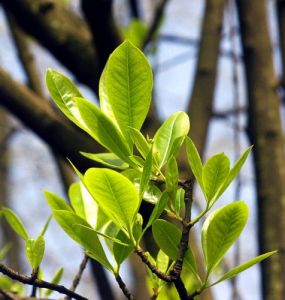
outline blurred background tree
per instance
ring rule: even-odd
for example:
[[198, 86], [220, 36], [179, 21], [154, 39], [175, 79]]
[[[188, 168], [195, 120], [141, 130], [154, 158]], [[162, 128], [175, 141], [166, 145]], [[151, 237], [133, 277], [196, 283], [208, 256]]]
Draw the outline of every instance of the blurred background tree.
[[[241, 197], [253, 198], [256, 191], [256, 200], [252, 204], [252, 211], [256, 209], [258, 224], [258, 251], [263, 252], [279, 249], [279, 253], [262, 264], [260, 293], [256, 290], [251, 295], [246, 287], [235, 280], [231, 282], [226, 296], [222, 288], [202, 294], [201, 299], [235, 299], [253, 299], [280, 300], [285, 299], [285, 178], [284, 129], [285, 0], [214, 0], [194, 1], [190, 4], [185, 0], [115, 0], [83, 0], [79, 1], [41, 0], [0, 0], [0, 36], [2, 49], [0, 53], [0, 129], [0, 195], [1, 205], [12, 206], [21, 214], [24, 209], [33, 227], [44, 218], [30, 210], [30, 197], [40, 197], [32, 192], [33, 182], [40, 172], [44, 180], [39, 186], [46, 189], [55, 184], [47, 182], [48, 177], [57, 172], [61, 178], [64, 189], [75, 179], [65, 159], [67, 156], [79, 169], [84, 170], [93, 164], [80, 155], [78, 151], [97, 152], [101, 148], [61, 116], [48, 99], [44, 84], [44, 74], [46, 66], [55, 66], [72, 76], [76, 82], [80, 84], [85, 95], [96, 102], [99, 78], [109, 54], [127, 37], [147, 54], [153, 66], [155, 79], [154, 103], [145, 125], [146, 132], [152, 132], [169, 112], [179, 109], [187, 111], [191, 119], [190, 134], [201, 154], [206, 158], [208, 153], [225, 149], [232, 154], [233, 159], [237, 158], [247, 142], [254, 145], [253, 168], [248, 167], [246, 175], [239, 177], [231, 194], [227, 194], [227, 201]], [[86, 284], [96, 286], [98, 295], [102, 299], [116, 299], [118, 295], [101, 266], [92, 261], [92, 278], [87, 279]], [[22, 247], [4, 223], [2, 227], [2, 243], [12, 242], [11, 250], [6, 258], [9, 265], [19, 270], [26, 270], [20, 256]], [[148, 295], [144, 288], [145, 273], [137, 267], [137, 261], [134, 257], [129, 263], [133, 278], [133, 289], [137, 299], [147, 299]], [[23, 158], [28, 164], [37, 166], [28, 174], [23, 173], [24, 180], [17, 189], [13, 184], [13, 178], [23, 171], [15, 155]], [[243, 256], [244, 247], [242, 243], [233, 252], [228, 264], [237, 264]], [[37, 141], [29, 136], [34, 132], [50, 149], [51, 157]], [[249, 248], [254, 248], [255, 244], [251, 230], [245, 244]], [[60, 254], [55, 253], [56, 259], [49, 257], [56, 264], [61, 264]], [[250, 172], [254, 173], [254, 184], [249, 185], [250, 177]], [[13, 50], [14, 57], [10, 57], [5, 48]], [[197, 238], [192, 236], [192, 244], [196, 245]], [[42, 215], [49, 215], [45, 206]], [[256, 274], [248, 281], [259, 279]], [[41, 206], [44, 200], [40, 199], [36, 204]], [[49, 170], [54, 161], [55, 170]], [[13, 197], [22, 202], [12, 202]], [[174, 68], [179, 73], [170, 73]], [[199, 200], [195, 207], [199, 211]], [[181, 169], [184, 160], [181, 156]], [[53, 243], [57, 243], [60, 236]]]

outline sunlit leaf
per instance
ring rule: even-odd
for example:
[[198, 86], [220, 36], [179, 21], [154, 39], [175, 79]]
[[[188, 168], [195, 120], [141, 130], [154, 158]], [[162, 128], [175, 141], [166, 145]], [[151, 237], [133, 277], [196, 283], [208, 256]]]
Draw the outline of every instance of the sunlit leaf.
[[[166, 119], [160, 128], [159, 128], [154, 137], [153, 148], [153, 154], [155, 158], [159, 168], [160, 168], [167, 162], [171, 155], [173, 155], [176, 150], [180, 145], [187, 134], [190, 128], [190, 124], [188, 115], [184, 112], [176, 112]], [[179, 144], [175, 143], [178, 138]]]
[[247, 222], [248, 216], [248, 208], [246, 204], [242, 201], [237, 201], [222, 207], [216, 210], [209, 215], [203, 225], [202, 230], [202, 244], [204, 255], [206, 262], [207, 274], [209, 275], [213, 269], [217, 266], [228, 250], [237, 239], [241, 233]]
[[56, 195], [50, 192], [46, 191], [44, 191], [44, 195], [49, 205], [52, 210], [60, 210], [73, 211], [72, 209], [63, 199]]
[[150, 150], [147, 156], [144, 164], [141, 178], [140, 185], [139, 197], [142, 198], [148, 186], [152, 173], [152, 162], [153, 164], [152, 155], [152, 151]]
[[151, 146], [150, 145], [142, 134], [138, 129], [130, 127], [130, 134], [131, 138], [137, 149], [144, 159], [145, 158], [149, 152]]
[[14, 231], [25, 240], [27, 240], [29, 237], [24, 226], [24, 225], [21, 220], [11, 209], [4, 207], [2, 209], [2, 213], [3, 213], [7, 221]]
[[26, 242], [26, 255], [30, 264], [34, 271], [35, 270], [36, 270], [39, 266], [43, 258], [45, 249], [45, 241], [43, 236], [41, 235], [36, 239], [27, 239]]
[[151, 66], [142, 52], [129, 41], [126, 41], [118, 47], [115, 50], [110, 56], [100, 80], [99, 91], [100, 104], [102, 111], [116, 122], [126, 138], [129, 144], [132, 145], [132, 141], [130, 135], [130, 127], [140, 129], [145, 119], [149, 109], [151, 100], [151, 94], [153, 82]]

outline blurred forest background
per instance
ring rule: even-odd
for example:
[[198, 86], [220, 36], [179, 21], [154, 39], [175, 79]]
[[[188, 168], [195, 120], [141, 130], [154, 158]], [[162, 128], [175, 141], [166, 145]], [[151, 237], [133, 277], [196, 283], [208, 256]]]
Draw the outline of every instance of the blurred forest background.
[[[61, 115], [50, 101], [45, 88], [44, 74], [47, 67], [58, 69], [72, 78], [78, 85], [87, 99], [97, 102], [98, 81], [109, 54], [125, 39], [129, 39], [143, 50], [151, 61], [155, 80], [152, 111], [145, 125], [145, 131], [151, 134], [166, 116], [177, 110], [183, 110], [189, 113], [191, 121], [190, 134], [205, 160], [209, 154], [224, 151], [235, 161], [248, 144], [254, 144], [253, 155], [232, 187], [223, 197], [224, 203], [243, 198], [250, 206], [251, 212], [250, 221], [237, 247], [232, 250], [223, 268], [229, 268], [251, 258], [258, 253], [278, 249], [279, 253], [231, 282], [227, 282], [201, 295], [202, 300], [224, 299], [243, 300], [285, 300], [285, 163], [284, 148], [285, 44], [285, 0], [279, 0], [103, 0], [0, 0], [0, 196], [1, 206], [12, 207], [23, 219], [32, 235], [37, 235], [50, 213], [40, 190], [45, 189], [64, 195], [69, 184], [76, 179], [66, 161], [67, 156], [81, 171], [92, 166], [91, 162], [79, 155], [79, 151], [98, 152], [100, 147], [65, 119]], [[59, 266], [65, 268], [63, 284], [70, 285], [84, 255], [53, 221], [47, 233], [46, 257], [42, 266], [47, 281]], [[119, 299], [121, 294], [104, 269], [95, 263], [91, 263], [77, 291], [83, 291], [92, 299]], [[27, 275], [30, 271], [24, 259], [23, 246], [3, 221], [1, 228], [1, 246], [12, 243], [4, 263]], [[124, 278], [132, 286], [136, 299], [149, 299], [144, 288], [145, 275], [136, 258], [132, 258], [125, 267]], [[195, 207], [197, 213], [202, 202], [197, 190]], [[192, 245], [197, 245], [198, 237], [192, 237]], [[181, 157], [181, 170], [184, 165]]]

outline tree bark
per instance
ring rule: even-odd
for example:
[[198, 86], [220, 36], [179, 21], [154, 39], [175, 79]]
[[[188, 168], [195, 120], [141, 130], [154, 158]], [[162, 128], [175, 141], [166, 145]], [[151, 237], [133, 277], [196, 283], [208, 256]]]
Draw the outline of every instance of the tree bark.
[[3, 6], [14, 15], [22, 29], [35, 38], [57, 58], [63, 64], [74, 73], [78, 80], [87, 85], [97, 92], [98, 83], [100, 74], [97, 57], [93, 43], [91, 34], [85, 22], [58, 1], [52, 0], [1, 0]]
[[[0, 103], [3, 105], [22, 121], [25, 125], [31, 129], [37, 134], [57, 152], [63, 157], [67, 157], [82, 171], [83, 171], [90, 167], [90, 160], [85, 159], [79, 152], [80, 151], [97, 153], [95, 152], [102, 152], [102, 147], [98, 145], [95, 141], [70, 123], [66, 121], [64, 121], [60, 114], [55, 111], [50, 103], [42, 99], [26, 87], [18, 83], [9, 76], [10, 75], [1, 68], [0, 69]], [[94, 163], [95, 166], [99, 164]]]
[[191, 120], [191, 128], [190, 135], [194, 142], [200, 154], [202, 154], [205, 146], [208, 129], [213, 110], [213, 104], [219, 53], [219, 48], [221, 36], [221, 32], [223, 23], [223, 17], [225, 4], [225, 0], [207, 0], [204, 15], [202, 27], [200, 46], [196, 71], [193, 88], [187, 111]]
[[276, 89], [277, 85], [277, 81], [273, 66], [272, 50], [267, 22], [266, 5], [265, 0], [254, 0], [250, 1], [242, 0], [237, 0], [237, 4], [240, 24], [247, 84], [248, 102], [248, 131], [251, 142], [254, 144], [254, 155], [256, 182], [257, 186], [259, 230], [259, 249], [261, 253], [273, 250], [278, 248], [279, 253], [271, 258], [262, 263], [262, 277], [263, 299], [269, 300], [270, 299], [278, 300], [285, 299], [285, 234], [285, 185], [285, 168], [284, 145], [280, 116], [280, 104]]

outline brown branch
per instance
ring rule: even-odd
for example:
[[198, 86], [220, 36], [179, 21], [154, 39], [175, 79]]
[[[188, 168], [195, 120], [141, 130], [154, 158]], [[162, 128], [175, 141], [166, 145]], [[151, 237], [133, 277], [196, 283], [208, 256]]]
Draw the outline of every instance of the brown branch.
[[0, 103], [2, 104], [22, 121], [25, 125], [29, 127], [63, 157], [67, 157], [71, 159], [77, 167], [83, 171], [90, 167], [90, 162], [88, 161], [79, 154], [79, 151], [91, 152], [96, 153], [102, 149], [96, 142], [70, 123], [63, 120], [60, 114], [55, 111], [50, 103], [42, 99], [26, 87], [20, 84], [11, 78], [9, 74], [0, 67]]
[[83, 259], [81, 263], [80, 264], [78, 272], [74, 278], [72, 285], [70, 288], [70, 290], [74, 292], [76, 289], [82, 277], [82, 275], [87, 265], [89, 258], [86, 254], [85, 254]]
[[135, 250], [135, 252], [148, 267], [151, 271], [152, 272], [159, 278], [166, 282], [172, 282], [172, 277], [158, 270], [157, 267], [152, 264], [149, 260], [147, 256], [143, 250], [139, 247], [138, 246]]
[[50, 0], [2, 0], [2, 4], [14, 15], [19, 25], [27, 33], [34, 37], [58, 59], [62, 63], [75, 74], [78, 80], [87, 85], [97, 92], [97, 88], [100, 75], [96, 52], [92, 40], [92, 36], [85, 22], [67, 7], [62, 5], [60, 1]]
[[44, 288], [59, 292], [59, 293], [64, 294], [78, 300], [86, 300], [88, 299], [72, 291], [61, 285], [57, 285], [43, 280], [35, 279], [33, 277], [29, 277], [25, 275], [21, 274], [6, 266], [2, 264], [0, 264], [0, 272], [14, 280], [16, 280], [24, 284], [30, 285], [42, 288]]
[[118, 273], [115, 277], [116, 280], [119, 286], [126, 297], [127, 299], [131, 300], [135, 300], [135, 299], [128, 289], [126, 285], [119, 274]]

